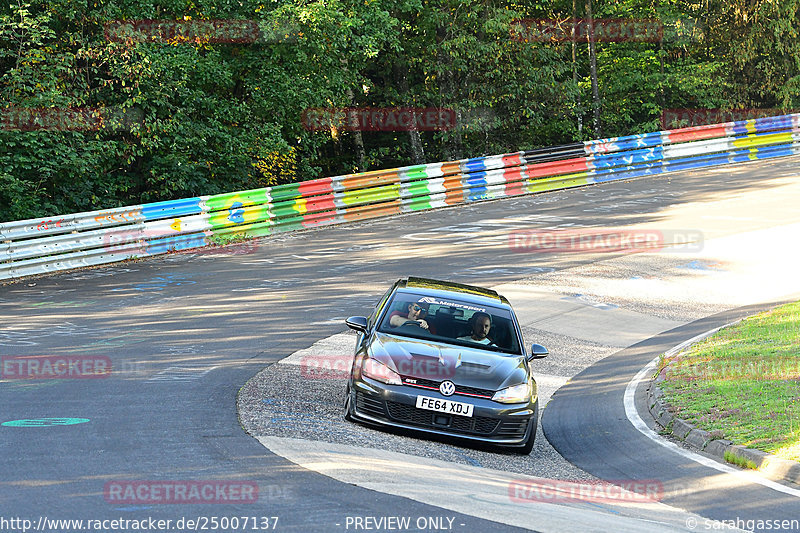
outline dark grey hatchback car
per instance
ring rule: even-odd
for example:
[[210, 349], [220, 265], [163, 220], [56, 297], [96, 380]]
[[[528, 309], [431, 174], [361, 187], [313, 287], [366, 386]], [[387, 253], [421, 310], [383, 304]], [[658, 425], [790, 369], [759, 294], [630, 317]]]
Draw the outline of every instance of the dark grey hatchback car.
[[538, 393], [529, 363], [534, 359], [545, 357], [549, 352], [542, 346], [534, 343], [530, 354], [526, 354], [519, 325], [509, 302], [493, 290], [424, 278], [409, 277], [397, 281], [380, 300], [369, 317], [354, 316], [346, 320], [347, 325], [359, 333], [355, 356], [348, 381], [344, 416], [349, 420], [377, 426], [386, 426], [498, 445], [526, 454], [533, 448], [538, 421]]

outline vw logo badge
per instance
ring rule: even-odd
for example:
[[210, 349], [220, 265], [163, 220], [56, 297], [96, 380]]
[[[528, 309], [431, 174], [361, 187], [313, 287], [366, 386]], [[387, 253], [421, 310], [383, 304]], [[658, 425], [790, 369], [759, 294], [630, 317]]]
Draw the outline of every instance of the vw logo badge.
[[439, 387], [440, 393], [446, 396], [450, 396], [454, 394], [455, 390], [455, 386], [452, 381], [447, 380], [442, 382]]

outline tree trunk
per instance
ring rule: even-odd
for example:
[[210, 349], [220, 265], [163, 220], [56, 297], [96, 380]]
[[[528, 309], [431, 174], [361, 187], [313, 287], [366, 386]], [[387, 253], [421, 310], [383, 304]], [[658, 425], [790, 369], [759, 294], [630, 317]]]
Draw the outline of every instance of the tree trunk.
[[419, 130], [413, 129], [409, 131], [410, 142], [411, 144], [411, 155], [413, 164], [425, 164], [425, 159], [424, 148], [422, 144], [420, 135]]
[[[362, 171], [366, 170], [366, 157], [362, 134], [360, 130], [356, 129], [352, 133], [355, 147], [358, 166], [357, 170]], [[351, 107], [355, 106], [355, 98], [352, 89], [348, 87], [347, 92], [347, 96]], [[356, 123], [358, 118], [354, 116], [347, 116], [347, 123]]]
[[[571, 32], [572, 42], [572, 73], [573, 83], [576, 88], [578, 87], [577, 72], [577, 61], [576, 57], [577, 45], [577, 0], [573, 0], [573, 23]], [[579, 139], [582, 132], [583, 122], [583, 114], [581, 108], [580, 90], [576, 90], [576, 110], [577, 124]]]
[[[406, 73], [408, 69], [400, 67], [399, 63], [394, 63], [394, 75], [400, 97], [400, 102], [405, 106], [414, 107], [415, 101], [408, 96], [408, 81]], [[411, 157], [413, 164], [423, 164], [425, 160], [424, 148], [421, 139], [420, 133], [416, 128], [416, 120], [408, 131], [410, 146]]]
[[663, 119], [664, 115], [665, 99], [665, 93], [664, 89], [665, 83], [664, 49], [663, 45], [663, 31], [659, 43], [659, 56], [660, 68], [659, 91], [659, 102], [661, 110], [662, 123], [661, 125], [662, 129], [667, 129]]
[[586, 13], [588, 25], [588, 36], [590, 63], [590, 73], [592, 89], [593, 107], [593, 122], [594, 134], [596, 138], [602, 138], [600, 119], [600, 101], [598, 85], [595, 47], [593, 17], [592, 14], [591, 0], [586, 0]]
[[[442, 67], [439, 86], [440, 96], [440, 108], [448, 108], [452, 105], [445, 102], [458, 102], [458, 99], [452, 66], [452, 62], [448, 56], [441, 51], [443, 47], [439, 46], [439, 63]], [[444, 159], [449, 161], [461, 159], [463, 150], [460, 133], [457, 127], [453, 129], [442, 133], [443, 144], [442, 145], [442, 154]], [[437, 31], [437, 43], [442, 43], [447, 37], [447, 29], [440, 27]], [[457, 110], [456, 125], [459, 126], [461, 117], [460, 114]]]

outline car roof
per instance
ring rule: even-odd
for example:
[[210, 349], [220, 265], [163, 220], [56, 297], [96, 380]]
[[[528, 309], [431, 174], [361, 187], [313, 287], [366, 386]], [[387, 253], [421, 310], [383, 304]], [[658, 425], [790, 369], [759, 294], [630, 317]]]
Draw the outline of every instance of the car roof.
[[414, 277], [409, 276], [408, 278], [398, 280], [397, 285], [397, 289], [407, 289], [416, 292], [422, 292], [427, 295], [435, 296], [443, 298], [449, 297], [453, 298], [457, 297], [460, 301], [480, 304], [511, 307], [508, 300], [493, 290], [481, 287], [428, 278]]

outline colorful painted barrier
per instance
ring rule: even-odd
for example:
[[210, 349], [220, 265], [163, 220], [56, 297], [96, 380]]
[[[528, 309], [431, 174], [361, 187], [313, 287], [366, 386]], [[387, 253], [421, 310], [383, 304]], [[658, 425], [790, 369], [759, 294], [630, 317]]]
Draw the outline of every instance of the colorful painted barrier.
[[0, 279], [8, 279], [210, 246], [236, 238], [255, 238], [277, 233], [449, 206], [697, 168], [800, 154], [800, 114], [772, 117], [597, 140], [507, 154], [325, 178], [267, 188], [191, 198], [84, 213], [4, 223], [0, 224]]

